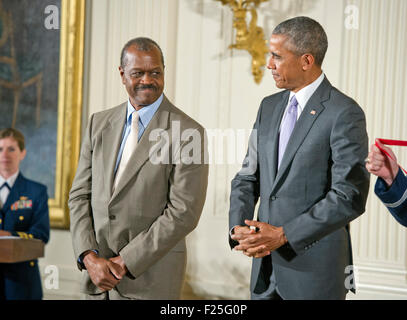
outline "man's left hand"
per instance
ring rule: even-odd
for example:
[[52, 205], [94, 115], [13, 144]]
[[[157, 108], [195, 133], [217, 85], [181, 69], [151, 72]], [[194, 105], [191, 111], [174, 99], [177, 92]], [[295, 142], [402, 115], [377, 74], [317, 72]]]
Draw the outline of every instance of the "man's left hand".
[[237, 250], [242, 251], [245, 255], [251, 257], [260, 258], [270, 254], [273, 251], [284, 245], [287, 241], [282, 227], [276, 227], [271, 225], [264, 222], [255, 221], [251, 220], [245, 220], [245, 224], [252, 226], [259, 229], [256, 233], [250, 234], [236, 234], [232, 235], [232, 239], [237, 240], [240, 244], [233, 249]]
[[124, 269], [124, 273], [120, 275], [123, 276], [128, 272], [128, 270], [121, 256], [119, 254], [118, 256], [110, 258], [109, 260], [114, 263], [119, 265], [122, 269], [123, 271]]

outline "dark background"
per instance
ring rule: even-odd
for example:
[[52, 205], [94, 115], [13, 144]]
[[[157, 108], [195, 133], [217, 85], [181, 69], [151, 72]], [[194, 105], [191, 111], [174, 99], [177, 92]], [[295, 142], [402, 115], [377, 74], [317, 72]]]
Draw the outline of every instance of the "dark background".
[[[56, 5], [59, 9], [59, 27], [61, 20], [61, 1], [37, 0], [2, 0], [3, 9], [11, 13], [14, 39], [14, 46], [18, 63], [18, 69], [21, 79], [25, 80], [41, 72], [43, 73], [42, 94], [40, 110], [40, 123], [36, 122], [37, 93], [35, 84], [23, 89], [21, 95], [15, 128], [21, 131], [26, 139], [27, 155], [20, 167], [21, 172], [28, 178], [44, 184], [48, 187], [48, 196], [53, 199], [55, 192], [55, 182], [57, 139], [58, 102], [59, 57], [60, 47], [60, 29], [47, 29], [44, 24], [45, 19], [51, 14], [44, 14], [45, 8], [49, 5]], [[12, 123], [14, 100], [13, 90], [5, 88], [0, 86], [0, 128], [11, 127]], [[11, 42], [10, 38], [0, 49], [0, 56], [10, 56]], [[0, 63], [0, 78], [6, 78], [10, 76], [9, 66]]]

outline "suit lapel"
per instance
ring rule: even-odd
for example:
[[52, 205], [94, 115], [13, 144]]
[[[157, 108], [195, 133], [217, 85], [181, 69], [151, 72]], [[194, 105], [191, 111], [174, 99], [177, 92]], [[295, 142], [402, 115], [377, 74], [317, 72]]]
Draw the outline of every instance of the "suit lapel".
[[277, 170], [278, 142], [279, 144], [279, 129], [280, 125], [286, 106], [288, 102], [289, 95], [289, 91], [286, 91], [283, 95], [281, 102], [277, 104], [275, 108], [269, 108], [270, 112], [274, 113], [276, 115], [265, 115], [265, 119], [271, 119], [271, 122], [267, 125], [270, 129], [268, 135], [266, 144], [267, 160], [269, 171], [268, 169], [270, 180], [270, 185], [273, 185], [276, 176]]
[[[112, 117], [106, 126], [102, 131], [103, 165], [104, 169], [105, 181], [108, 185], [109, 198], [111, 195], [111, 191], [113, 187], [114, 170], [120, 145], [127, 113], [127, 103], [123, 103], [123, 104], [119, 106], [119, 112], [114, 112]], [[111, 150], [113, 146], [114, 150]]]
[[[292, 161], [299, 147], [300, 147], [314, 123], [324, 109], [323, 102], [329, 99], [329, 89], [331, 86], [328, 80], [325, 78], [324, 80], [308, 101], [297, 122], [287, 145], [282, 161], [272, 188], [272, 192], [289, 168]], [[275, 152], [278, 153], [278, 147]], [[275, 161], [275, 165], [277, 165], [277, 161]]]
[[169, 123], [170, 103], [165, 96], [163, 101], [148, 125], [139, 141], [134, 153], [131, 156], [120, 181], [119, 181], [117, 186], [111, 198], [110, 203], [115, 198], [137, 173], [145, 162], [149, 159], [149, 153], [152, 148], [158, 143], [155, 140], [151, 141], [149, 139], [150, 133], [155, 129], [161, 129], [165, 130], [169, 127]]
[[21, 194], [21, 189], [23, 188], [22, 184], [24, 180], [24, 179], [21, 173], [19, 173], [17, 178], [13, 186], [10, 191], [6, 201], [4, 205], [3, 206], [3, 211], [5, 212], [9, 210], [11, 206], [15, 201], [19, 200], [19, 194]]

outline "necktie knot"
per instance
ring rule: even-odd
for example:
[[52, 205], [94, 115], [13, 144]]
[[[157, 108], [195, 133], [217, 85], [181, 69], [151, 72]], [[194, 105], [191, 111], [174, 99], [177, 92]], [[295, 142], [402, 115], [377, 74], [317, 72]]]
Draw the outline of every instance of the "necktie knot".
[[136, 111], [135, 110], [132, 114], [131, 129], [132, 132], [133, 130], [133, 133], [137, 132], [137, 142], [138, 140], [138, 136], [140, 121], [139, 113]]
[[5, 182], [0, 188], [1, 191], [3, 188], [7, 188], [7, 189], [11, 190], [11, 189], [7, 182]]
[[290, 106], [289, 107], [288, 112], [291, 113], [295, 112], [298, 105], [298, 102], [295, 96], [296, 95], [294, 95], [291, 100], [290, 102]]
[[137, 111], [134, 111], [132, 114], [132, 126], [133, 126], [138, 123], [139, 117], [139, 115]]

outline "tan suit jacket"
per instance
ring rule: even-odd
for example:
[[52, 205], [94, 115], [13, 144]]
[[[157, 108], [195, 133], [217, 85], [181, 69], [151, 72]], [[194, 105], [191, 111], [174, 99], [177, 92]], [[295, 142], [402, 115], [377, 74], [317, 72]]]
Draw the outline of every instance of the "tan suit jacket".
[[[197, 226], [205, 201], [208, 177], [208, 166], [204, 160], [207, 150], [204, 128], [173, 105], [165, 98], [144, 132], [114, 193], [111, 192], [114, 178], [114, 169], [119, 149], [126, 116], [126, 103], [92, 115], [82, 145], [79, 163], [70, 193], [69, 202], [72, 235], [75, 258], [88, 249], [97, 249], [101, 257], [108, 258], [121, 255], [130, 273], [122, 279], [115, 289], [127, 297], [139, 299], [179, 299], [185, 274], [186, 258], [185, 236]], [[190, 149], [191, 143], [181, 135], [186, 132], [194, 132], [194, 153], [198, 150], [200, 161], [195, 161], [189, 164], [179, 160], [176, 155], [182, 154], [183, 148]], [[160, 143], [164, 143], [167, 147], [170, 163], [154, 163], [148, 155]], [[82, 291], [88, 294], [101, 292], [91, 281], [88, 274], [84, 272]]]

